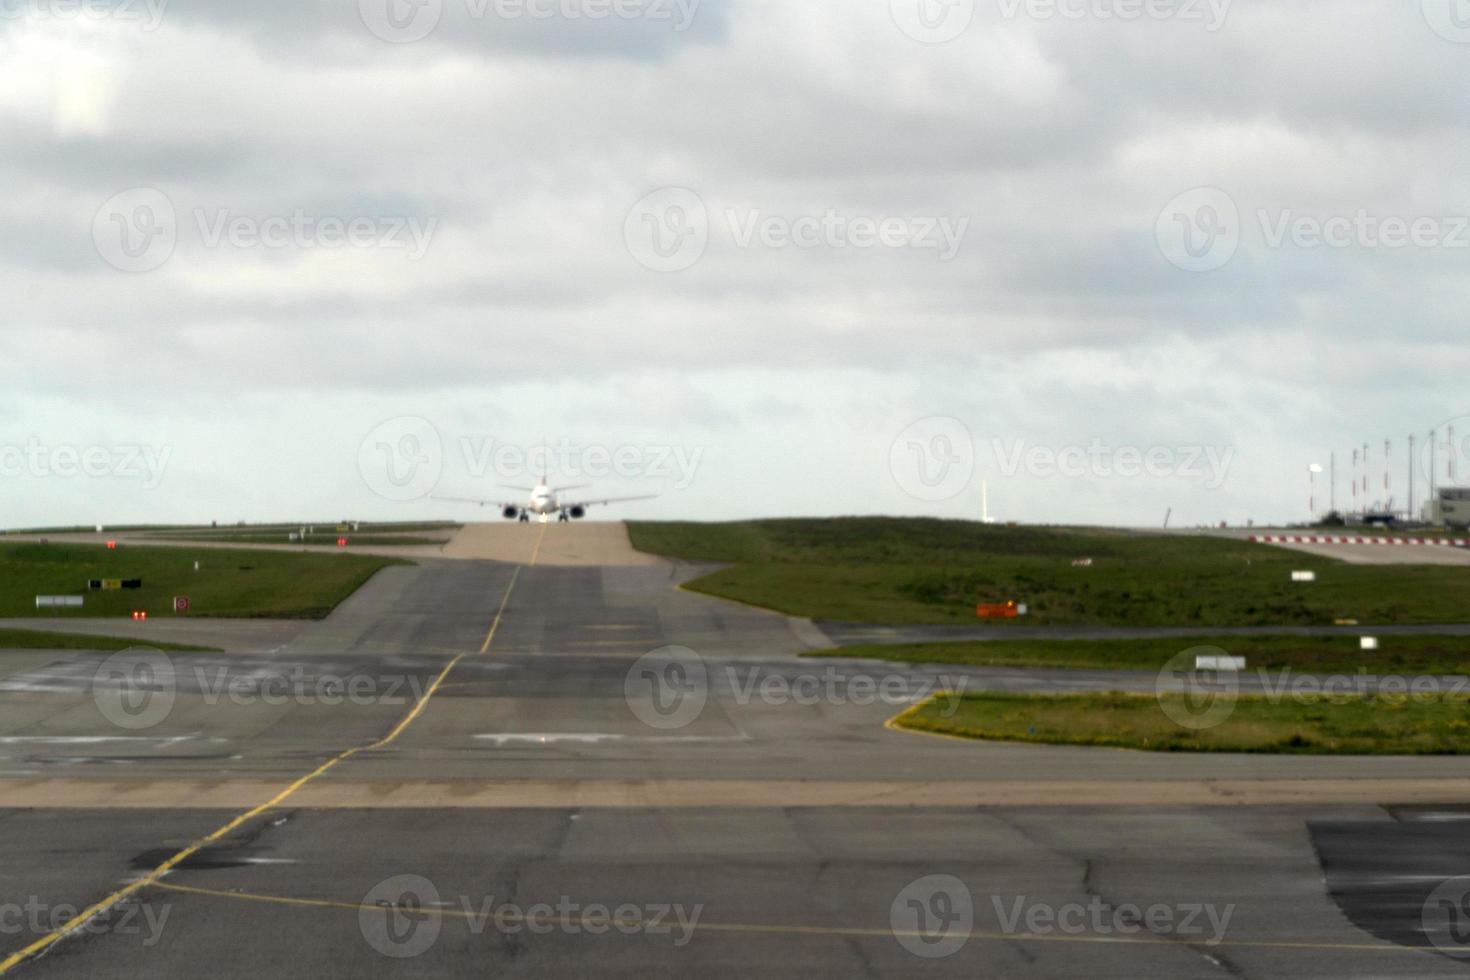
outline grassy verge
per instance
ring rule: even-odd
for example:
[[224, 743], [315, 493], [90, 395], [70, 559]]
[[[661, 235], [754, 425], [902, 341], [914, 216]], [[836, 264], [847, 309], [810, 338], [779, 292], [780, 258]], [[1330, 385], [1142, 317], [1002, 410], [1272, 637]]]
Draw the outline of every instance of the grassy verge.
[[1122, 694], [1038, 695], [986, 693], [963, 695], [955, 708], [947, 698], [928, 702], [904, 714], [895, 722], [899, 727], [979, 739], [1168, 751], [1391, 755], [1470, 753], [1470, 702], [1461, 696], [1434, 699], [1296, 697], [1277, 701], [1256, 697], [1238, 699], [1224, 722], [1198, 731], [1184, 728], [1171, 719], [1155, 696]]
[[78, 650], [111, 651], [137, 647], [144, 647], [167, 651], [220, 652], [218, 648], [164, 643], [156, 641], [80, 634], [57, 633], [37, 630], [0, 629], [0, 650]]
[[980, 666], [1042, 667], [1158, 671], [1180, 652], [1199, 646], [1217, 647], [1230, 655], [1246, 657], [1248, 669], [1285, 670], [1307, 673], [1357, 673], [1360, 669], [1372, 674], [1470, 674], [1470, 636], [1412, 635], [1380, 637], [1380, 650], [1360, 651], [1357, 636], [1300, 637], [1294, 636], [1200, 636], [1196, 637], [1134, 640], [1011, 640], [851, 646], [805, 654], [811, 657], [860, 657], [904, 662]]
[[[234, 525], [218, 527], [175, 527], [155, 530], [147, 536], [166, 540], [253, 544], [302, 544], [335, 546], [339, 538], [346, 537], [352, 545], [436, 546], [445, 543], [462, 525], [444, 522], [359, 522], [356, 528], [333, 521]], [[290, 537], [305, 528], [305, 537], [294, 542]]]
[[[190, 616], [219, 617], [322, 618], [384, 566], [405, 563], [393, 558], [359, 555], [201, 549], [198, 553], [182, 547], [151, 548], [125, 545], [114, 551], [92, 544], [0, 543], [0, 617], [128, 617], [137, 609], [154, 617], [173, 616], [173, 597], [186, 595], [191, 601]], [[86, 604], [80, 609], [36, 609], [34, 601], [36, 595], [84, 595]], [[88, 591], [89, 579], [142, 579], [143, 587], [136, 590]]]
[[[345, 523], [338, 520], [227, 524], [223, 525], [175, 524], [107, 525], [106, 532], [122, 534], [148, 533], [202, 535], [218, 535], [273, 533], [278, 531], [283, 535], [304, 527], [312, 529], [323, 535], [345, 533], [368, 535], [420, 532], [452, 532], [463, 527], [461, 523], [442, 521], [389, 522], [357, 522], [357, 528], [341, 533], [337, 528]], [[15, 529], [0, 530], [0, 537], [7, 535], [74, 534], [78, 533], [91, 534], [97, 530], [95, 526], [66, 526], [62, 527]], [[346, 527], [351, 528], [353, 522], [345, 522]]]
[[[1335, 560], [1222, 537], [1154, 534], [1087, 528], [1011, 527], [929, 519], [845, 518], [760, 521], [718, 524], [632, 522], [628, 525], [635, 548], [670, 557], [731, 563], [729, 567], [694, 581], [688, 588], [795, 615], [860, 622], [913, 623], [975, 623], [974, 604], [1015, 600], [1029, 604], [1030, 615], [1011, 624], [1021, 633], [1030, 624], [1216, 627], [1248, 625], [1319, 625], [1350, 617], [1365, 623], [1438, 623], [1463, 621], [1470, 606], [1470, 567], [1431, 565], [1352, 566]], [[1293, 583], [1290, 572], [1299, 569], [1317, 572], [1315, 583]]]
[[321, 546], [336, 546], [338, 539], [346, 536], [350, 546], [388, 545], [397, 546], [437, 546], [446, 543], [450, 539], [399, 535], [332, 532], [307, 533], [306, 537], [292, 541], [288, 532], [200, 533], [155, 534], [149, 536], [158, 540], [217, 543], [290, 545], [297, 544]]

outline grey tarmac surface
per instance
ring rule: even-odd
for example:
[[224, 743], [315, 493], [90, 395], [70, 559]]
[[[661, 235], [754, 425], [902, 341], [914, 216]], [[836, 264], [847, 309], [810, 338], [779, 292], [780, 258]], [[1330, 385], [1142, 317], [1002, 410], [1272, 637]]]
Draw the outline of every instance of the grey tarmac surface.
[[[1470, 548], [1434, 545], [1350, 544], [1331, 544], [1272, 542], [1269, 546], [1349, 563], [1373, 565], [1402, 564], [1470, 565]], [[1253, 528], [1181, 529], [1168, 533], [1202, 534], [1242, 539], [1254, 536], [1344, 537], [1383, 538], [1415, 538], [1428, 536], [1412, 530], [1378, 530], [1366, 532], [1336, 528]], [[1454, 534], [1455, 538], [1464, 538], [1470, 535]]]
[[[1376, 876], [1450, 876], [1444, 831], [1393, 834], [1411, 821], [1451, 828], [1470, 799], [1470, 772], [1455, 758], [1375, 759], [1173, 755], [955, 741], [884, 729], [885, 719], [942, 683], [1024, 690], [1150, 689], [1152, 677], [1101, 672], [971, 670], [797, 658], [822, 640], [809, 624], [676, 590], [692, 567], [547, 567], [447, 560], [385, 571], [335, 613], [270, 650], [176, 656], [123, 666], [135, 688], [115, 684], [105, 653], [0, 653], [0, 961], [49, 934], [50, 915], [87, 906], [147, 880], [102, 918], [14, 969], [14, 976], [758, 975], [799, 976], [1440, 977], [1470, 974], [1457, 959], [1429, 949], [1412, 890], [1362, 897], [1318, 860], [1325, 827], [1353, 827], [1361, 846], [1387, 842]], [[159, 864], [254, 808], [279, 796], [162, 875]], [[700, 915], [693, 930], [645, 927], [662, 907]], [[1206, 908], [1230, 920], [1212, 931]]]
[[114, 618], [56, 618], [0, 618], [0, 629], [34, 630], [98, 636], [121, 637], [140, 643], [158, 642], [244, 652], [268, 652], [281, 649], [307, 626], [306, 621], [254, 619], [237, 620], [192, 618], [166, 619], [155, 618], [145, 621]]

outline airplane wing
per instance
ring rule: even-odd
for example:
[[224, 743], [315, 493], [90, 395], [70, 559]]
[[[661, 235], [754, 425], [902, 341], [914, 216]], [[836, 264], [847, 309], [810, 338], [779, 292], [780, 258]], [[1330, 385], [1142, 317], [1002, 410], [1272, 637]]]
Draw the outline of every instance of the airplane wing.
[[434, 495], [431, 499], [440, 501], [473, 504], [483, 507], [492, 506], [501, 509], [512, 507], [523, 510], [526, 506], [526, 501], [498, 501], [475, 498], [468, 498]]
[[659, 495], [641, 495], [635, 496], [605, 498], [593, 500], [571, 501], [559, 501], [559, 507], [564, 510], [579, 507], [583, 508], [613, 504], [614, 503], [654, 499]]
[[581, 485], [561, 486], [553, 488], [555, 493], [560, 494], [570, 490], [584, 489], [591, 485], [587, 484], [583, 484]]

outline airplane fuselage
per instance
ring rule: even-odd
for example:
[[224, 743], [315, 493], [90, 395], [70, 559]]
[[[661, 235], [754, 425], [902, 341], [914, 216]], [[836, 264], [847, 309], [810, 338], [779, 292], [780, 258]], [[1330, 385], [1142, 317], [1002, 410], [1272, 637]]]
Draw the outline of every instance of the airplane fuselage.
[[526, 511], [537, 515], [544, 521], [559, 510], [555, 491], [543, 482], [534, 488]]

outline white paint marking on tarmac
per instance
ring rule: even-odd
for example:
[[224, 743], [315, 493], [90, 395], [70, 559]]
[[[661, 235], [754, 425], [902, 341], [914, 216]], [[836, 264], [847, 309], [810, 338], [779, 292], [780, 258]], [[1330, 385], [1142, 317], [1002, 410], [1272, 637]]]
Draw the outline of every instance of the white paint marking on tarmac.
[[121, 742], [126, 743], [138, 743], [175, 744], [199, 739], [197, 735], [183, 736], [12, 736], [0, 737], [0, 744], [35, 744], [86, 745]]
[[642, 742], [670, 743], [675, 742], [741, 742], [751, 740], [747, 735], [729, 736], [630, 736], [612, 733], [487, 733], [470, 736], [477, 740], [491, 741], [498, 747], [509, 745], [550, 745], [562, 743], [597, 745], [607, 742], [629, 743]]
[[1358, 880], [1362, 886], [1389, 885], [1402, 883], [1433, 882], [1437, 883], [1445, 881], [1447, 876], [1443, 874], [1398, 874], [1362, 879]]
[[1470, 812], [1427, 812], [1409, 816], [1408, 822], [1449, 822], [1470, 820]]

